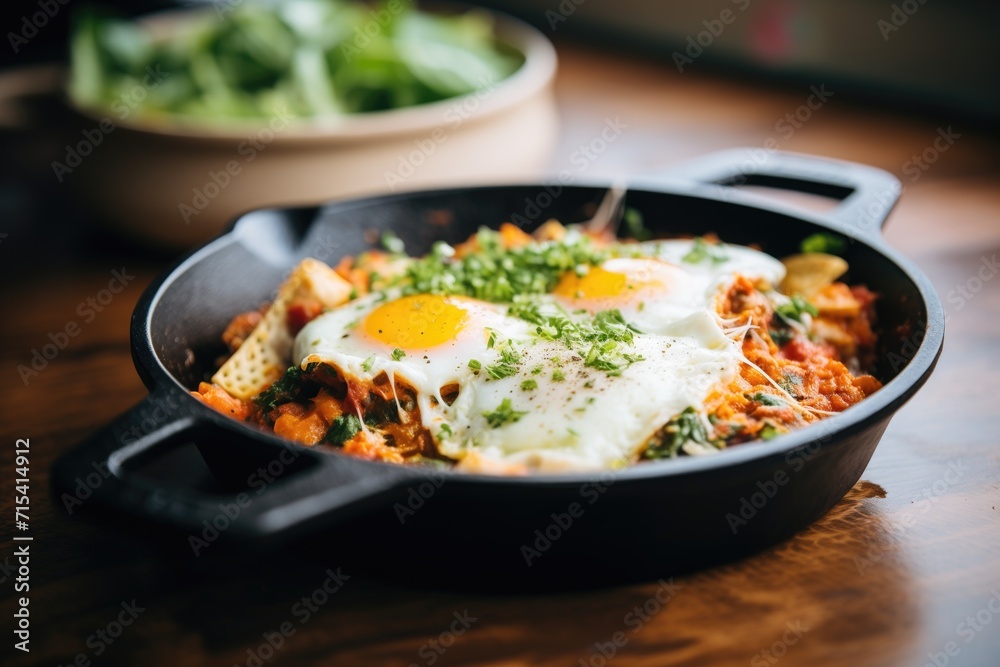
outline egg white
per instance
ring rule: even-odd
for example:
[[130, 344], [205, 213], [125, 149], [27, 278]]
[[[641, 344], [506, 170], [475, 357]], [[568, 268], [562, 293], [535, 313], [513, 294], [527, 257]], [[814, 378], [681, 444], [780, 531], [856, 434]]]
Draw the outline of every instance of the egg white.
[[[671, 418], [689, 406], [701, 406], [713, 388], [736, 378], [742, 358], [739, 342], [727, 336], [714, 308], [715, 299], [739, 274], [776, 285], [784, 276], [784, 265], [761, 252], [738, 246], [725, 245], [725, 261], [684, 262], [694, 241], [662, 241], [637, 245], [644, 257], [614, 257], [601, 266], [606, 271], [627, 275], [629, 288], [591, 301], [549, 294], [538, 298], [545, 309], [562, 308], [570, 317], [589, 318], [594, 310], [618, 309], [637, 332], [630, 353], [644, 357], [614, 376], [586, 365], [581, 355], [560, 342], [533, 336], [534, 326], [507, 313], [508, 306], [462, 298], [452, 301], [467, 313], [460, 331], [439, 345], [419, 346], [421, 322], [413, 323], [415, 335], [401, 349], [406, 355], [394, 360], [393, 347], [366, 334], [362, 322], [383, 303], [400, 298], [400, 294], [368, 295], [312, 320], [295, 338], [294, 362], [303, 366], [315, 362], [327, 363], [358, 382], [371, 382], [383, 372], [394, 382], [405, 381], [416, 393], [423, 426], [428, 429], [442, 454], [460, 461], [460, 468], [487, 473], [505, 467], [543, 472], [608, 469], [633, 462], [647, 440]], [[509, 341], [520, 357], [513, 375], [495, 380], [484, 369], [500, 360], [499, 346], [486, 343], [492, 330], [496, 342]], [[486, 417], [507, 399], [517, 417], [493, 428]], [[458, 384], [459, 392], [452, 406], [443, 402], [441, 388]], [[473, 359], [481, 363], [478, 370], [468, 364]]]

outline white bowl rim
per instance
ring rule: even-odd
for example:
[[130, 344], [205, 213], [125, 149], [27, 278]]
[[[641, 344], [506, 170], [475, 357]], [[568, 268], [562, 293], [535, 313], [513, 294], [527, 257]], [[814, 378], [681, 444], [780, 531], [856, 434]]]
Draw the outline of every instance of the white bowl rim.
[[[489, 94], [482, 96], [482, 90], [434, 102], [382, 111], [360, 113], [331, 118], [296, 119], [275, 135], [275, 139], [293, 142], [350, 142], [424, 132], [429, 133], [448, 124], [448, 113], [476, 100], [477, 106], [462, 118], [462, 122], [472, 122], [500, 113], [530, 99], [553, 83], [557, 66], [556, 51], [551, 42], [535, 27], [501, 12], [488, 10], [495, 21], [497, 40], [524, 54], [524, 62], [515, 72], [499, 82]], [[140, 133], [164, 137], [227, 142], [244, 140], [267, 126], [265, 120], [226, 121], [226, 125], [188, 124], [171, 121], [126, 120], [112, 119], [115, 126]], [[66, 94], [66, 102], [72, 110], [94, 121], [110, 119], [107, 108], [78, 105]], [[152, 20], [199, 10], [175, 10], [147, 17]], [[479, 7], [456, 5], [448, 6], [487, 11]]]

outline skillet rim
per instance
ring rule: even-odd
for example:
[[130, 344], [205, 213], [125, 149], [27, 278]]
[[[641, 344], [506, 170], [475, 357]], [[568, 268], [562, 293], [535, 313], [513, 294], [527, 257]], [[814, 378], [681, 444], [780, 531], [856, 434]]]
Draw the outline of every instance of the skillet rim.
[[[641, 481], [687, 475], [710, 474], [730, 468], [766, 467], [778, 459], [786, 460], [815, 442], [822, 448], [841, 443], [885, 417], [890, 418], [925, 384], [935, 367], [943, 348], [945, 318], [943, 305], [931, 282], [913, 262], [888, 245], [878, 229], [868, 233], [815, 212], [723, 186], [672, 179], [635, 179], [630, 180], [628, 191], [709, 200], [786, 216], [833, 231], [864, 245], [900, 270], [916, 287], [926, 312], [926, 325], [917, 350], [902, 369], [874, 395], [836, 415], [769, 441], [756, 441], [711, 455], [645, 462], [614, 470], [509, 476], [462, 472], [451, 469], [430, 469], [362, 459], [331, 450], [316, 450], [225, 417], [188, 395], [190, 390], [178, 381], [162, 363], [153, 348], [152, 315], [166, 289], [196, 263], [240, 240], [242, 223], [250, 214], [268, 211], [310, 210], [343, 212], [387, 202], [427, 196], [455, 196], [486, 189], [543, 189], [544, 182], [490, 184], [424, 189], [351, 198], [304, 206], [274, 206], [241, 214], [218, 237], [184, 255], [152, 281], [137, 302], [130, 322], [130, 340], [134, 365], [149, 393], [149, 400], [157, 401], [157, 392], [172, 391], [184, 394], [193, 408], [194, 421], [208, 422], [243, 437], [257, 439], [273, 446], [297, 449], [317, 457], [331, 456], [346, 459], [373, 474], [397, 476], [399, 484], [444, 475], [449, 483], [479, 483], [552, 488], [577, 486], [612, 476], [616, 481]], [[611, 184], [603, 179], [582, 179], [561, 187], [579, 189], [609, 188]]]

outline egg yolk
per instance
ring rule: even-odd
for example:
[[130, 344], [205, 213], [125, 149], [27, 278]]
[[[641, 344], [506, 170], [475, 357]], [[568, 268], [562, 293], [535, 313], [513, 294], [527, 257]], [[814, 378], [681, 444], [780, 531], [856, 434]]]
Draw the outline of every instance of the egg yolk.
[[565, 273], [553, 290], [554, 295], [576, 307], [581, 307], [591, 311], [613, 308], [625, 308], [649, 299], [674, 300], [673, 296], [695, 288], [690, 282], [690, 277], [682, 268], [654, 258], [612, 258], [600, 266], [591, 267], [587, 274], [579, 276], [573, 271]]
[[620, 295], [628, 288], [628, 277], [622, 273], [609, 271], [601, 267], [593, 267], [582, 277], [571, 271], [564, 274], [553, 291], [554, 294], [569, 299], [586, 299], [605, 298]]
[[454, 339], [463, 328], [468, 316], [467, 311], [455, 304], [452, 299], [438, 295], [414, 295], [400, 298], [382, 305], [372, 311], [364, 321], [364, 332], [370, 337], [388, 346], [404, 349], [415, 348], [423, 349], [440, 345]]

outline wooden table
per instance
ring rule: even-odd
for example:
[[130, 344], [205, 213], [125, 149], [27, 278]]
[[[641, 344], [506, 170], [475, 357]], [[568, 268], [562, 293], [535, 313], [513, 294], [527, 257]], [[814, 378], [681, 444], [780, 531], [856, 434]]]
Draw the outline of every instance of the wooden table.
[[[155, 666], [255, 664], [255, 653], [268, 664], [345, 665], [604, 665], [609, 654], [617, 665], [737, 664], [914, 665], [1000, 665], [1000, 442], [995, 372], [1000, 365], [1000, 282], [986, 268], [1000, 249], [1000, 198], [997, 138], [947, 118], [921, 119], [860, 106], [837, 92], [792, 133], [778, 122], [807, 102], [808, 88], [775, 90], [705, 75], [695, 68], [681, 76], [668, 65], [564, 47], [558, 89], [565, 124], [554, 169], [564, 166], [577, 146], [598, 134], [607, 119], [618, 119], [626, 129], [589, 168], [588, 177], [644, 170], [719, 148], [763, 145], [772, 137], [780, 147], [874, 164], [901, 176], [906, 190], [886, 232], [889, 240], [927, 272], [944, 297], [949, 318], [946, 347], [938, 369], [923, 391], [897, 414], [860, 483], [828, 515], [788, 542], [735, 564], [675, 580], [674, 596], [637, 624], [628, 614], [656, 597], [658, 583], [560, 595], [482, 596], [409, 588], [353, 577], [303, 624], [290, 610], [327, 577], [321, 565], [250, 560], [209, 563], [171, 552], [116, 527], [67, 513], [49, 496], [47, 469], [56, 456], [140, 399], [145, 392], [130, 363], [128, 317], [143, 288], [167, 261], [63, 216], [42, 220], [46, 202], [66, 197], [48, 173], [39, 187], [23, 171], [48, 164], [35, 153], [5, 166], [1, 204], [9, 209], [0, 231], [4, 315], [0, 329], [3, 455], [0, 564], [13, 565], [13, 451], [16, 437], [31, 440], [31, 654], [16, 653], [14, 664], [126, 664]], [[15, 368], [73, 321], [81, 332], [25, 387]], [[99, 313], [86, 305], [122, 267], [136, 278]], [[2, 583], [3, 654], [11, 649], [13, 573]], [[271, 651], [263, 636], [293, 620], [296, 632]], [[950, 129], [958, 138], [934, 155], [934, 139]], [[934, 161], [925, 172], [908, 161], [925, 151]], [[455, 636], [446, 634], [468, 610], [470, 628]], [[23, 148], [16, 137], [4, 137], [8, 158]]]

